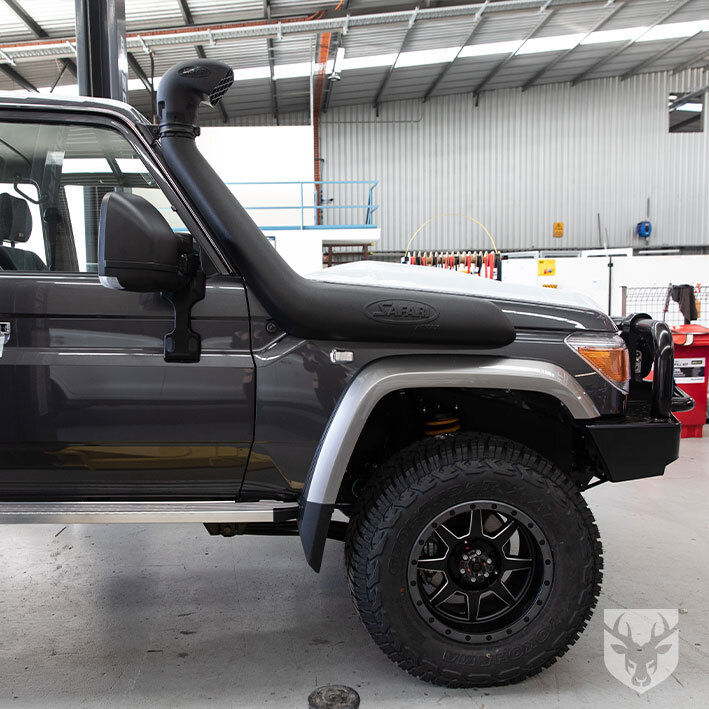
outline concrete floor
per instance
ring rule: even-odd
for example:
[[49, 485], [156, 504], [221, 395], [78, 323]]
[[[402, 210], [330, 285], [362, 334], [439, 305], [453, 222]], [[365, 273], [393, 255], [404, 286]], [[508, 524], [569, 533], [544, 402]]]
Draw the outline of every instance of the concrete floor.
[[[491, 690], [446, 690], [421, 683], [396, 668], [377, 649], [355, 616], [344, 577], [341, 544], [329, 542], [323, 573], [316, 575], [305, 566], [298, 538], [210, 538], [200, 526], [142, 526], [6, 527], [0, 542], [0, 706], [105, 707], [307, 707], [307, 695], [318, 685], [340, 682], [358, 689], [364, 707], [444, 707], [651, 706], [704, 707], [709, 699], [709, 438], [682, 441], [682, 458], [661, 478], [597, 488], [586, 494], [597, 518], [605, 545], [605, 583], [597, 612], [578, 644], [551, 669], [519, 685]], [[641, 696], [622, 685], [606, 671], [603, 661], [602, 608], [680, 608], [680, 658], [677, 670], [670, 679]]]

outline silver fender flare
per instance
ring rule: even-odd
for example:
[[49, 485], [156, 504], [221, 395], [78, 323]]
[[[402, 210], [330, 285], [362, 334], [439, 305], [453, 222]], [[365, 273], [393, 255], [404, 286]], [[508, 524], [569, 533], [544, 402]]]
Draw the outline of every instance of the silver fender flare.
[[308, 562], [317, 571], [320, 567], [323, 549], [331, 517], [348, 462], [365, 424], [376, 405], [386, 395], [397, 390], [417, 388], [493, 388], [540, 392], [555, 397], [565, 406], [574, 419], [592, 419], [601, 416], [589, 395], [573, 376], [557, 365], [543, 361], [483, 356], [430, 356], [395, 356], [373, 362], [360, 371], [352, 381], [340, 400], [324, 433], [314, 459], [303, 491], [299, 524], [301, 538]]

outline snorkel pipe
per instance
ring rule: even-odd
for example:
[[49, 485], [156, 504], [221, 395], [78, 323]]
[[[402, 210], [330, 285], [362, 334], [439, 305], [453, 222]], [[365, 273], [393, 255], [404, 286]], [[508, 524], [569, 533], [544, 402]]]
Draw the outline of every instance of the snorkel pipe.
[[198, 111], [200, 103], [205, 102], [213, 107], [217, 105], [232, 85], [234, 80], [232, 69], [222, 63], [205, 59], [197, 59], [192, 62], [179, 64], [171, 68], [160, 81], [157, 94], [157, 109], [160, 137], [181, 135], [194, 138], [199, 134]]
[[295, 273], [268, 241], [258, 227], [196, 147], [195, 137], [199, 134], [198, 110], [200, 103], [217, 104], [233, 83], [233, 71], [225, 64], [209, 60], [195, 60], [175, 65], [161, 80], [157, 92], [159, 146], [166, 164], [210, 229], [233, 268], [243, 276], [247, 286], [285, 332], [304, 339], [474, 345], [486, 347], [501, 346], [514, 341], [515, 330], [506, 315], [491, 301], [468, 296], [393, 288], [338, 284], [310, 280]]

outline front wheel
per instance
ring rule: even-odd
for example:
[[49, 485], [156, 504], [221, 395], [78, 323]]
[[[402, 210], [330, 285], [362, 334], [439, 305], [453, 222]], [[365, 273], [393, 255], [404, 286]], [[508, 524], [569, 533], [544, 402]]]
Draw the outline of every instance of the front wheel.
[[394, 457], [370, 485], [351, 520], [346, 550], [349, 583], [357, 610], [374, 640], [393, 661], [413, 675], [435, 683], [455, 687], [496, 685], [517, 682], [549, 666], [573, 644], [589, 619], [600, 590], [602, 559], [598, 531], [591, 513], [575, 486], [564, 474], [531, 450], [503, 438], [468, 433], [420, 442]]

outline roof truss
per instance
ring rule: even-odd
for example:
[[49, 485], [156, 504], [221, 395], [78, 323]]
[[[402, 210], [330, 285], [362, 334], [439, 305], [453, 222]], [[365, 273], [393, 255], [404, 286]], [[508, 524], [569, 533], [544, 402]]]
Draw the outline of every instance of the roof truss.
[[652, 29], [668, 19], [692, 0], [678, 0], [672, 7], [654, 20], [641, 35], [631, 40], [629, 40], [619, 47], [608, 53], [578, 74], [571, 80], [571, 85], [574, 86], [585, 79], [596, 70], [634, 45], [639, 39], [647, 34]]

